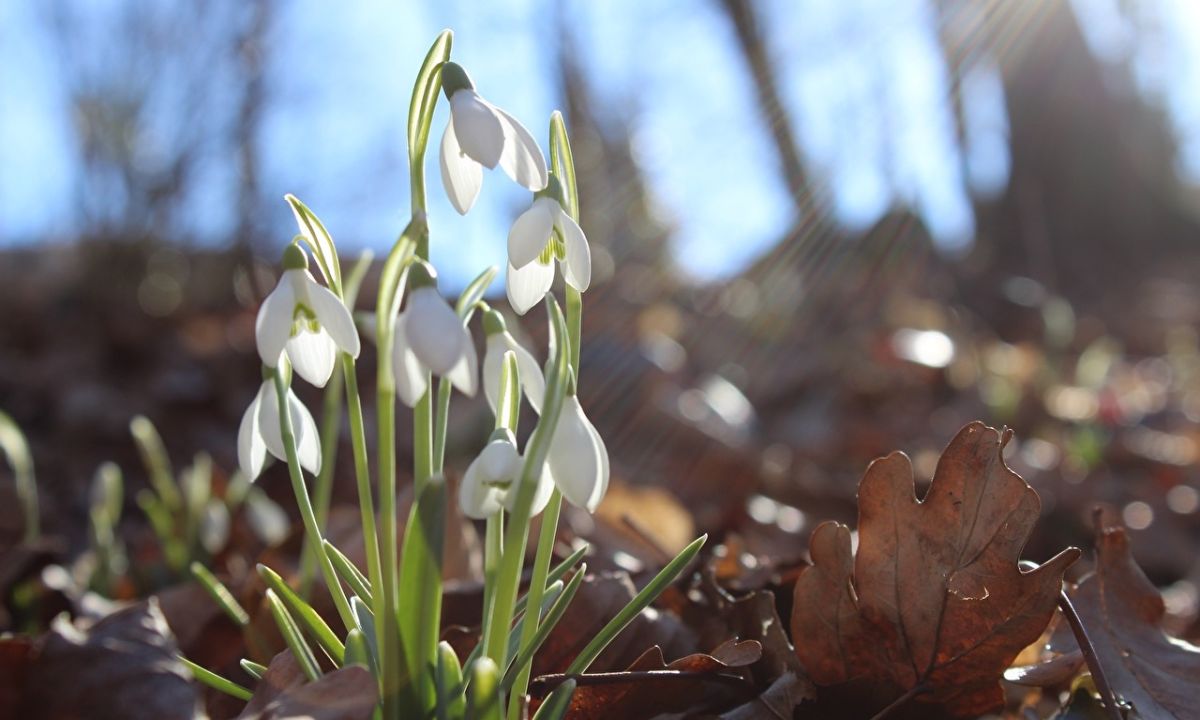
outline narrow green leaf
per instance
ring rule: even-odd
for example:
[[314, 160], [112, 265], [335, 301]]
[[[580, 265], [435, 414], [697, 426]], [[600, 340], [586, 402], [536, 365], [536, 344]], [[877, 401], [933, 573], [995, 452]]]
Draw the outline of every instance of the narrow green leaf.
[[248, 701], [252, 696], [251, 691], [225, 678], [220, 676], [181, 656], [178, 656], [184, 665], [190, 670], [197, 681], [203, 684], [241, 700]]
[[290, 614], [303, 631], [314, 640], [340, 665], [344, 658], [345, 648], [329, 626], [311, 606], [306, 602], [275, 572], [263, 564], [258, 564], [256, 569], [259, 575], [266, 583], [282, 600]]
[[186, 550], [174, 535], [173, 521], [169, 511], [160, 497], [153, 490], [142, 488], [135, 497], [136, 503], [146, 516], [160, 543], [165, 561], [173, 571], [181, 571], [187, 560]]
[[261, 680], [261, 679], [268, 669], [268, 667], [244, 658], [239, 661], [240, 667], [248, 674], [257, 680]]
[[[515, 653], [515, 659], [506, 672], [502, 681], [502, 687], [506, 692], [511, 688], [522, 668], [528, 665], [564, 614], [579, 588], [586, 572], [586, 566], [584, 564], [553, 602], [541, 623], [539, 624], [531, 642]], [[521, 633], [513, 632], [513, 638], [519, 638]], [[547, 593], [547, 600], [551, 595]]]
[[266, 594], [267, 603], [286, 644], [303, 672], [310, 681], [314, 681], [321, 676], [319, 665], [313, 652], [304, 639], [299, 628], [283, 603], [272, 589], [267, 589]]
[[373, 667], [378, 668], [378, 662], [380, 655], [377, 640], [375, 619], [372, 611], [363, 599], [357, 596], [351, 598], [351, 606], [357, 628], [364, 636], [373, 659]]
[[90, 502], [93, 509], [101, 513], [110, 527], [116, 527], [122, 514], [124, 499], [124, 488], [123, 477], [120, 467], [112, 462], [104, 462], [97, 469], [92, 484]]
[[433, 708], [432, 670], [435, 664], [441, 616], [442, 568], [446, 495], [444, 478], [438, 475], [429, 478], [412, 507], [405, 529], [401, 553], [402, 562], [399, 583], [399, 628], [409, 666], [417, 680], [417, 691], [424, 708]]
[[130, 429], [149, 477], [150, 484], [158, 494], [169, 512], [174, 513], [182, 508], [183, 500], [175, 482], [171, 464], [160, 435], [151, 421], [146, 416], [138, 415], [131, 420]]
[[330, 235], [321, 221], [306, 205], [293, 195], [289, 193], [284, 196], [294, 215], [301, 236], [311, 249], [320, 270], [329, 288], [339, 297], [343, 297], [341, 271], [335, 245]]
[[499, 720], [503, 716], [499, 688], [499, 674], [496, 663], [486, 656], [477, 659], [471, 666], [471, 679], [467, 692], [465, 717], [469, 720]]
[[369, 605], [373, 603], [373, 597], [370, 582], [345, 555], [327, 540], [324, 540], [324, 549], [335, 570], [341, 579], [348, 584], [353, 592]]
[[21, 505], [24, 522], [23, 540], [30, 543], [38, 537], [40, 525], [37, 488], [32, 457], [26, 438], [14, 420], [7, 414], [0, 410], [0, 450], [4, 453], [13, 472], [19, 501]]
[[571, 698], [576, 687], [575, 679], [569, 679], [557, 687], [542, 705], [534, 716], [534, 720], [562, 720], [569, 710]]
[[579, 222], [579, 201], [576, 175], [571, 147], [564, 120], [560, 111], [554, 111], [551, 116], [550, 127], [550, 170], [559, 177], [565, 191], [567, 205], [565, 209], [572, 218]]
[[463, 717], [465, 713], [465, 687], [463, 673], [454, 649], [447, 642], [443, 641], [438, 643], [437, 656], [437, 710], [439, 720], [450, 720]]
[[455, 308], [458, 315], [465, 323], [470, 317], [490, 286], [500, 269], [496, 266], [490, 266], [469, 283], [457, 300]]
[[250, 618], [247, 612], [237, 601], [228, 588], [205, 567], [200, 562], [191, 562], [190, 569], [193, 576], [227, 616], [242, 628], [250, 624]]
[[579, 674], [585, 672], [590, 665], [617, 635], [643, 610], [647, 607], [675, 580], [697, 555], [707, 539], [706, 533], [695, 540], [685, 548], [644, 587], [592, 640], [579, 654], [567, 669], [566, 674]]
[[418, 72], [411, 97], [407, 131], [407, 140], [410, 150], [419, 149], [423, 158], [424, 148], [420, 142], [423, 135], [426, 139], [436, 103], [436, 94], [440, 89], [440, 65], [449, 60], [454, 35], [449, 29], [441, 31], [427, 53]]

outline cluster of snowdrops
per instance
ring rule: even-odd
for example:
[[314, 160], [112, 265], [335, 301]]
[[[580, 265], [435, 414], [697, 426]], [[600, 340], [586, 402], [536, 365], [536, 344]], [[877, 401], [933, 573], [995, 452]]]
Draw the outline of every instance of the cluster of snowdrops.
[[[300, 232], [283, 253], [282, 276], [257, 313], [256, 338], [265, 381], [240, 422], [238, 462], [249, 479], [260, 475], [270, 455], [286, 462], [304, 525], [306, 561], [330, 595], [344, 629], [332, 629], [305, 598], [269, 568], [258, 567], [269, 588], [265, 598], [294, 659], [311, 681], [327, 670], [373, 674], [381, 717], [524, 717], [532, 658], [571, 602], [585, 574], [586, 545], [551, 567], [562, 499], [592, 512], [603, 498], [610, 477], [605, 445], [576, 398], [582, 297], [591, 279], [590, 249], [578, 222], [579, 205], [570, 146], [560, 113], [550, 119], [549, 162], [531, 133], [516, 119], [480, 96], [465, 69], [450, 61], [452, 34], [445, 30], [431, 46], [414, 85], [407, 129], [412, 216], [383, 263], [374, 315], [354, 315], [362, 268], [343, 276], [332, 238], [311, 209], [288, 195]], [[503, 315], [482, 300], [498, 269], [481, 272], [452, 306], [439, 294], [436, 270], [430, 265], [424, 167], [434, 107], [444, 94], [451, 114], [440, 144], [440, 176], [453, 207], [465, 215], [480, 193], [484, 169], [497, 167], [534, 196], [508, 233], [507, 296], [513, 310], [523, 315], [540, 303], [547, 311], [549, 344], [545, 366], [507, 330]], [[494, 429], [461, 479], [457, 500], [466, 516], [485, 521], [485, 585], [479, 643], [465, 660], [439, 639], [443, 527], [448, 499], [443, 469], [451, 392], [475, 395], [481, 385], [495, 417]], [[304, 471], [326, 479], [317, 422], [289, 387], [296, 377], [334, 393], [344, 388], [364, 540], [365, 574], [323, 536]], [[537, 717], [561, 717], [569, 707], [574, 681], [622, 629], [673, 581], [701, 548], [700, 537], [665, 568], [590, 641], [565, 674], [568, 678], [538, 707]], [[398, 536], [395, 411], [397, 398], [413, 411], [413, 505]], [[377, 347], [375, 473], [373, 478], [355, 365], [361, 349], [360, 329]], [[244, 624], [247, 615], [215, 577], [200, 568], [196, 575], [231, 617]], [[251, 690], [189, 662], [197, 680], [246, 700]], [[543, 513], [526, 593], [520, 593], [532, 517]], [[538, 418], [522, 449], [518, 443], [520, 408], [526, 401]], [[486, 341], [481, 365], [469, 324], [478, 315]], [[564, 310], [552, 292], [557, 266], [564, 279]], [[267, 669], [247, 659], [240, 665], [257, 678]], [[310, 272], [310, 253], [323, 282]]]

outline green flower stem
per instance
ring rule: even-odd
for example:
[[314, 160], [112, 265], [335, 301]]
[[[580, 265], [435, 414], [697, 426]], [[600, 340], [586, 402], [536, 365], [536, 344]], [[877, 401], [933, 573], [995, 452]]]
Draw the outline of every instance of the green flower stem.
[[240, 700], [247, 701], [253, 696], [250, 690], [214, 673], [182, 656], [178, 656], [179, 660], [189, 669], [196, 680], [201, 683]]
[[[324, 532], [327, 526], [331, 500], [333, 480], [341, 423], [343, 375], [334, 373], [324, 391], [320, 432], [322, 465], [316, 479], [313, 494], [313, 504], [319, 528]], [[302, 560], [299, 589], [300, 597], [308, 598], [322, 548], [306, 536], [301, 556]]]
[[565, 322], [556, 302], [549, 298], [547, 305], [552, 322], [556, 351], [548, 381], [542, 416], [529, 441], [511, 521], [504, 534], [504, 550], [499, 567], [493, 604], [489, 618], [488, 641], [485, 652], [500, 668], [507, 665], [508, 636], [512, 621], [521, 571], [528, 538], [533, 497], [536, 490], [536, 479], [540, 475], [563, 404], [568, 368], [569, 341], [565, 332]]
[[452, 389], [451, 383], [445, 378], [441, 378], [438, 383], [437, 392], [437, 401], [434, 422], [434, 431], [431, 464], [432, 474], [439, 474], [443, 471], [448, 421], [448, 415]]
[[380, 515], [381, 583], [372, 587], [375, 601], [374, 611], [381, 655], [380, 660], [382, 684], [381, 693], [385, 720], [395, 720], [400, 717], [399, 694], [402, 687], [407, 681], [397, 615], [397, 593], [398, 545], [396, 491], [395, 426], [395, 392], [386, 358], [380, 361], [380, 380], [377, 391]]
[[[372, 588], [378, 587], [382, 581], [382, 571], [376, 524], [376, 519], [369, 474], [368, 453], [366, 441], [364, 419], [358, 386], [354, 359], [346, 353], [341, 353], [342, 367], [346, 393], [346, 401], [349, 412], [351, 436], [363, 539], [369, 580]], [[371, 602], [370, 596], [363, 599]]]
[[[320, 547], [322, 538], [315, 514], [308, 495], [297, 454], [296, 443], [287, 400], [287, 388], [279, 371], [272, 371], [279, 409], [282, 438], [287, 457], [290, 478], [304, 525], [306, 534], [316, 546]], [[327, 556], [322, 553], [320, 565], [325, 582], [344, 625], [348, 629], [354, 627], [354, 619], [345, 593], [334, 569]]]
[[486, 620], [490, 615], [498, 568], [503, 549], [504, 515], [502, 510], [487, 518], [486, 522], [484, 556], [484, 576], [483, 617], [485, 621], [483, 625], [483, 634], [479, 642], [481, 646], [488, 647], [490, 624]]
[[[520, 642], [520, 647], [532, 646], [539, 629], [542, 598], [545, 587], [561, 509], [562, 495], [556, 487], [543, 514], [540, 531], [528, 594], [526, 620], [523, 624]], [[530, 677], [532, 663], [528, 662], [520, 668], [509, 697], [508, 717], [513, 720], [520, 718], [521, 704], [520, 700], [526, 691]]]

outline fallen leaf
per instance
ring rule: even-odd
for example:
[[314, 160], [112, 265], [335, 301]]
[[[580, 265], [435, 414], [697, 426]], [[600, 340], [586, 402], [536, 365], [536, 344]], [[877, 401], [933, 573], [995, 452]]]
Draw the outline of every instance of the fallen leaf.
[[33, 665], [28, 668], [20, 717], [120, 719], [138, 718], [185, 719], [200, 715], [197, 694], [188, 671], [177, 658], [177, 648], [155, 599], [121, 610], [86, 628], [79, 628], [62, 619], [35, 645]]
[[[652, 646], [623, 673], [613, 673], [614, 677], [599, 685], [580, 684], [571, 699], [570, 716], [573, 720], [588, 720], [612, 717], [631, 718], [648, 718], [667, 713], [696, 712], [728, 704], [739, 696], [756, 693], [753, 684], [743, 678], [738, 671], [758, 661], [762, 655], [762, 646], [756, 641], [737, 642], [730, 640], [708, 654], [695, 653], [666, 664], [661, 648]], [[664, 673], [648, 677], [639, 673], [656, 671]]]
[[859, 487], [859, 548], [852, 556], [850, 530], [841, 524], [825, 523], [815, 529], [809, 546], [814, 565], [802, 573], [795, 587], [792, 629], [798, 657], [819, 687], [863, 680], [892, 701], [907, 695], [917, 703], [938, 705], [955, 717], [973, 717], [1002, 706], [1004, 698], [999, 678], [1021, 649], [1038, 638], [1053, 614], [1065, 569], [1078, 557], [1079, 550], [1070, 547], [1033, 571], [1022, 572], [1016, 563], [1041, 509], [1038, 494], [1003, 463], [1001, 452], [1011, 435], [975, 422], [962, 429], [944, 451], [923, 502], [915, 497], [912, 464], [902, 452], [872, 462]]
[[238, 720], [367, 720], [372, 717], [378, 702], [376, 682], [370, 672], [360, 666], [349, 666], [323, 675], [314, 682], [307, 682], [289, 650], [275, 656]]
[[1165, 611], [1163, 599], [1133, 558], [1127, 535], [1123, 527], [1100, 528], [1099, 521], [1096, 536], [1096, 568], [1069, 593], [1114, 692], [1133, 706], [1144, 718], [1195, 718], [1197, 711], [1197, 697], [1200, 686], [1200, 648], [1165, 635], [1160, 627]]

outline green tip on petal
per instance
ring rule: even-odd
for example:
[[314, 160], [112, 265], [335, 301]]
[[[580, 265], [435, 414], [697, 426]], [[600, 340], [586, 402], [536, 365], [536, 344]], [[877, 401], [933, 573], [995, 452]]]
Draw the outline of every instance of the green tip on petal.
[[489, 308], [483, 315], [482, 320], [482, 325], [486, 336], [489, 336], [506, 332], [506, 323], [502, 314], [494, 309]]
[[431, 265], [422, 261], [412, 263], [409, 270], [408, 283], [411, 290], [414, 290], [425, 287], [437, 287], [437, 273], [435, 268]]
[[282, 265], [285, 270], [307, 270], [309, 265], [307, 256], [303, 249], [296, 244], [289, 244], [284, 250], [282, 258]]
[[548, 183], [545, 188], [535, 193], [535, 199], [548, 197], [558, 202], [560, 206], [565, 206], [565, 195], [563, 187], [557, 176], [551, 173], [548, 177]]
[[441, 83], [446, 98], [449, 99], [459, 90], [474, 90], [475, 86], [467, 72], [459, 64], [452, 62], [447, 62], [442, 65], [441, 76]]

